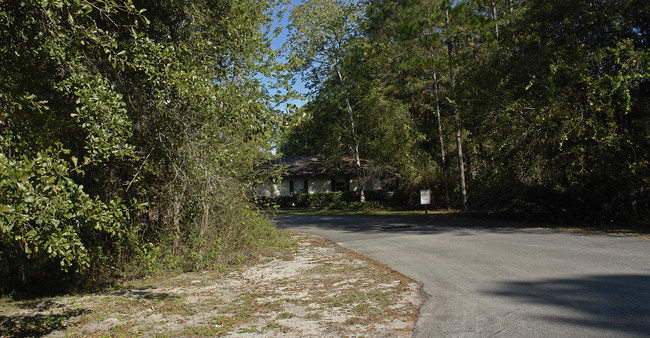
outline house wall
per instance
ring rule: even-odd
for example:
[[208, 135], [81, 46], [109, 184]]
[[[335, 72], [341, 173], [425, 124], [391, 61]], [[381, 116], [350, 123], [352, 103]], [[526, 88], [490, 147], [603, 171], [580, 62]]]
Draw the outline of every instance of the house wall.
[[280, 195], [278, 196], [286, 196], [290, 195], [290, 185], [288, 180], [282, 180], [281, 184]]
[[[285, 178], [278, 184], [270, 184], [266, 183], [258, 185], [258, 195], [269, 197], [286, 196], [290, 195], [290, 181], [294, 181], [294, 187], [305, 180], [308, 180], [308, 193], [324, 193], [331, 192], [331, 179], [327, 176], [314, 176], [304, 177], [301, 176], [297, 177]], [[381, 180], [373, 178], [365, 180], [364, 189], [367, 191], [373, 191], [382, 189]], [[350, 179], [349, 184], [350, 191], [358, 191], [357, 179]], [[336, 178], [340, 179], [343, 177], [338, 177]]]
[[262, 184], [258, 184], [257, 189], [258, 196], [273, 197], [280, 196], [281, 194], [281, 190], [279, 185], [278, 184], [260, 183]]
[[289, 180], [283, 180], [279, 183], [274, 183], [270, 184], [268, 183], [264, 183], [258, 184], [257, 189], [258, 196], [270, 197], [285, 196], [290, 195], [290, 185]]
[[[364, 190], [367, 191], [374, 191], [381, 190], [382, 188], [382, 184], [380, 179], [376, 178], [370, 178], [364, 180]], [[358, 183], [358, 179], [351, 179], [350, 182], [350, 190], [354, 191], [358, 191], [359, 189]]]
[[298, 192], [298, 186], [302, 186], [304, 181], [307, 180], [307, 193], [322, 193], [331, 192], [331, 187], [330, 178], [326, 176], [294, 176], [296, 177], [286, 178], [282, 180], [282, 188], [281, 195], [285, 196], [290, 194], [290, 181], [294, 181], [294, 193]]
[[308, 178], [308, 187], [309, 185], [308, 192], [311, 193], [322, 193], [331, 192], [331, 183], [329, 177], [310, 177], [312, 178]]

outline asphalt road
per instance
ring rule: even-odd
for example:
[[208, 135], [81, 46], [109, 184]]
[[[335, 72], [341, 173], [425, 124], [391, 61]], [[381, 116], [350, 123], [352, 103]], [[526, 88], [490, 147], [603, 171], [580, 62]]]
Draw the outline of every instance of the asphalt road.
[[558, 231], [527, 227], [512, 223], [477, 220], [444, 215], [436, 215], [428, 218], [402, 218], [335, 216], [277, 216], [276, 220], [280, 227], [320, 236], [381, 261], [397, 271], [422, 283], [430, 297], [421, 309], [415, 332], [416, 337], [452, 336], [457, 337], [625, 337], [650, 336], [650, 239]]

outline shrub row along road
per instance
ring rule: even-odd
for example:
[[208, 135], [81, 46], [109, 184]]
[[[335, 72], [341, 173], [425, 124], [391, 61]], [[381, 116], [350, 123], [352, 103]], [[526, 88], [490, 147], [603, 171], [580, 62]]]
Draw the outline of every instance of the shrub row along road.
[[650, 241], [643, 238], [581, 233], [528, 227], [512, 223], [469, 219], [445, 215], [435, 215], [430, 217], [292, 216], [277, 216], [276, 221], [282, 228], [318, 235], [383, 262], [392, 268], [422, 283], [430, 297], [423, 307], [416, 325], [415, 337], [448, 336], [642, 336], [650, 334]]

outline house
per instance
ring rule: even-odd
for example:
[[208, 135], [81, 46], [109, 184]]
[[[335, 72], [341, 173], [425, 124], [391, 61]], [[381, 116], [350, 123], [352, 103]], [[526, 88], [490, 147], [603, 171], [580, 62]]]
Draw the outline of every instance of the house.
[[[358, 191], [359, 189], [356, 160], [349, 158], [343, 158], [341, 162], [336, 165], [327, 165], [320, 155], [301, 155], [284, 157], [264, 166], [277, 165], [287, 167], [280, 182], [273, 184], [265, 183], [258, 185], [258, 195], [268, 197], [286, 196], [298, 193], [322, 193], [340, 191]], [[379, 178], [365, 177], [361, 179], [364, 186], [364, 191], [375, 191], [382, 189], [382, 183]], [[367, 160], [361, 160], [361, 166], [364, 172], [370, 172]]]

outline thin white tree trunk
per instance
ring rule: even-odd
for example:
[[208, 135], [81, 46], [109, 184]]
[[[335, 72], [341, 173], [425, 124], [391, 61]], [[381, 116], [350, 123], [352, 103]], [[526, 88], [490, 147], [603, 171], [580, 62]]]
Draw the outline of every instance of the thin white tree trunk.
[[[346, 95], [345, 101], [346, 105], [346, 109], [350, 122], [350, 129], [352, 134], [354, 145], [351, 147], [353, 150], [357, 168], [357, 180], [358, 188], [360, 192], [360, 201], [365, 203], [366, 199], [365, 198], [364, 186], [362, 180], [362, 169], [360, 159], [359, 148], [360, 142], [357, 134], [356, 133], [356, 128], [354, 119], [353, 110], [348, 97]], [[342, 85], [344, 84], [344, 79], [339, 69], [337, 67], [337, 73]]]
[[[467, 211], [467, 202], [466, 183], [464, 169], [464, 160], [462, 146], [462, 138], [460, 124], [459, 112], [456, 103], [452, 102], [453, 110], [454, 108], [455, 128], [455, 132], [457, 147], [459, 170], [460, 187], [461, 193], [462, 209]], [[447, 41], [449, 64], [450, 77], [452, 93], [452, 101], [455, 100], [455, 83], [454, 68], [453, 45], [452, 37], [449, 37]], [[445, 12], [446, 28], [448, 29], [450, 25], [449, 9], [447, 5]]]
[[443, 130], [442, 124], [440, 107], [439, 100], [439, 86], [437, 76], [437, 71], [435, 70], [433, 71], [434, 79], [434, 83], [436, 102], [436, 110], [438, 126], [438, 130], [440, 147], [440, 153], [442, 164], [444, 187], [445, 201], [447, 210], [450, 210], [449, 189], [447, 170], [446, 152], [444, 143]]
[[490, 2], [491, 6], [493, 21], [494, 19], [495, 31], [495, 35], [498, 40], [499, 36], [499, 29], [498, 16], [496, 4], [494, 0], [491, 0]]

